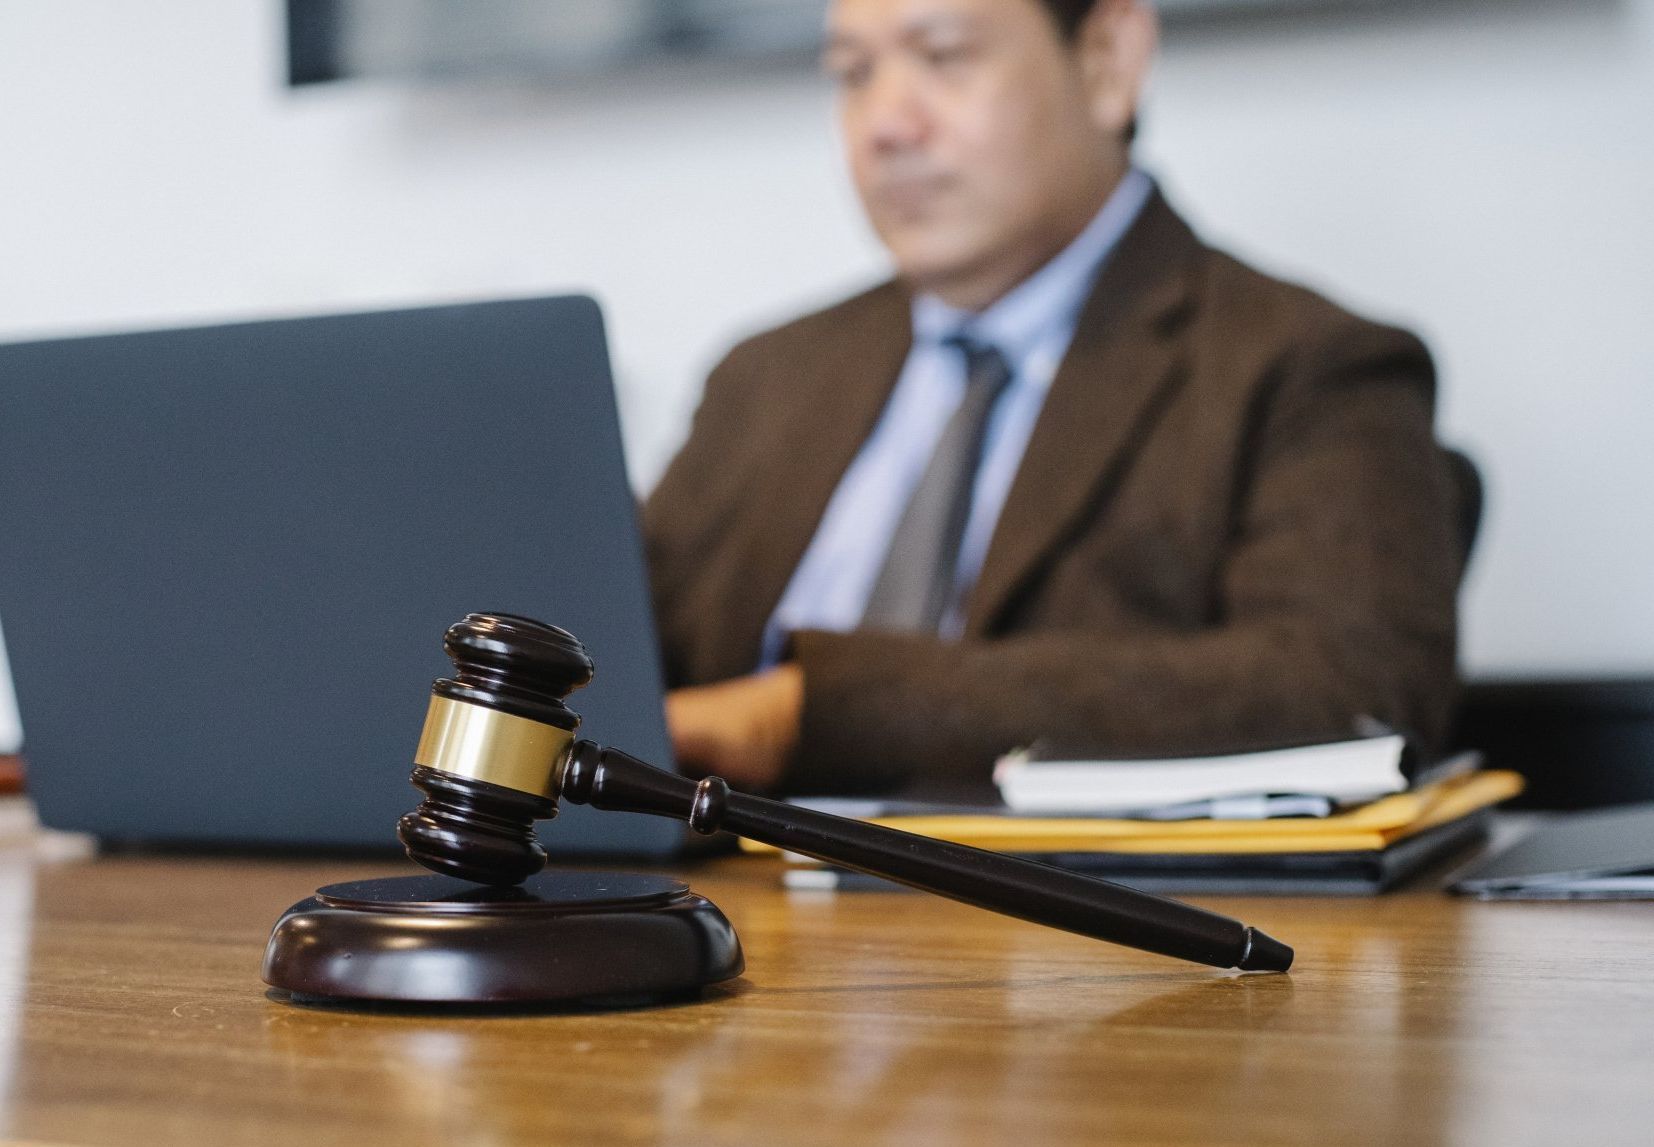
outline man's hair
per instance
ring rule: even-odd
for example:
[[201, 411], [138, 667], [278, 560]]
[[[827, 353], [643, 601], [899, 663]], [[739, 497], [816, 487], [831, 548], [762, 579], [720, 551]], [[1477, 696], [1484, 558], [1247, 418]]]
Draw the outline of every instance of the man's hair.
[[1064, 37], [1070, 40], [1077, 38], [1080, 27], [1096, 4], [1096, 0], [1041, 0], [1056, 22]]

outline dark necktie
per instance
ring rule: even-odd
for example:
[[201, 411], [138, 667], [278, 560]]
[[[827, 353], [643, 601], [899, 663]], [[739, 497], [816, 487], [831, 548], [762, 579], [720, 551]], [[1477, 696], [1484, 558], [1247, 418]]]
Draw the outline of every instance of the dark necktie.
[[952, 598], [959, 552], [969, 516], [975, 478], [982, 452], [989, 414], [1011, 378], [1011, 370], [997, 349], [958, 338], [949, 341], [965, 355], [966, 391], [945, 428], [928, 465], [893, 534], [887, 555], [876, 579], [862, 619], [862, 628], [886, 630], [936, 632]]

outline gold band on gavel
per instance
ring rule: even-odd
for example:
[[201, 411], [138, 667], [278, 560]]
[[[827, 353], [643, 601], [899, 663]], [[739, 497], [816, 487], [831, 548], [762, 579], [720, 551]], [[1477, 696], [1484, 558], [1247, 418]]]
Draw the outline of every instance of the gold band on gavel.
[[557, 797], [562, 765], [575, 737], [570, 731], [478, 705], [433, 695], [414, 759], [418, 765], [553, 799]]

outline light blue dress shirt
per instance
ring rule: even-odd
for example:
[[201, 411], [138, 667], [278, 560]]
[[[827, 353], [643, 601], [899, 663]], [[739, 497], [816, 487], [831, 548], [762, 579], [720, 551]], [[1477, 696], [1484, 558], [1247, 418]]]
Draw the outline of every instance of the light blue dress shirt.
[[966, 601], [980, 571], [1000, 513], [1050, 385], [1072, 339], [1076, 323], [1101, 266], [1154, 191], [1152, 180], [1135, 168], [1129, 172], [1090, 224], [1066, 249], [980, 314], [952, 308], [933, 296], [919, 295], [912, 305], [913, 345], [878, 423], [841, 480], [765, 631], [763, 667], [779, 662], [790, 633], [807, 628], [845, 632], [858, 626], [896, 527], [965, 388], [964, 355], [946, 340], [959, 335], [998, 348], [1013, 374], [990, 415], [958, 561], [953, 600], [939, 628], [943, 637], [956, 638], [962, 633]]

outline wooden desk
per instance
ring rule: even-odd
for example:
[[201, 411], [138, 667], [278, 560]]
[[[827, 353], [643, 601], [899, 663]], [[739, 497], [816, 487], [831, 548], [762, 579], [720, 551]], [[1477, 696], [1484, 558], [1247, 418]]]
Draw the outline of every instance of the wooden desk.
[[1205, 900], [1296, 945], [1300, 964], [1290, 976], [1235, 976], [1086, 941], [915, 894], [783, 894], [770, 862], [728, 860], [689, 874], [734, 920], [748, 950], [748, 976], [699, 1004], [619, 1013], [440, 1017], [305, 1010], [268, 998], [257, 974], [266, 932], [280, 910], [325, 882], [385, 872], [386, 865], [123, 859], [44, 866], [0, 856], [0, 1135], [46, 1143], [283, 1144], [864, 1144], [1338, 1143], [1647, 1144], [1654, 1140], [1654, 906], [1639, 904], [1476, 905], [1421, 892], [1372, 901]]

